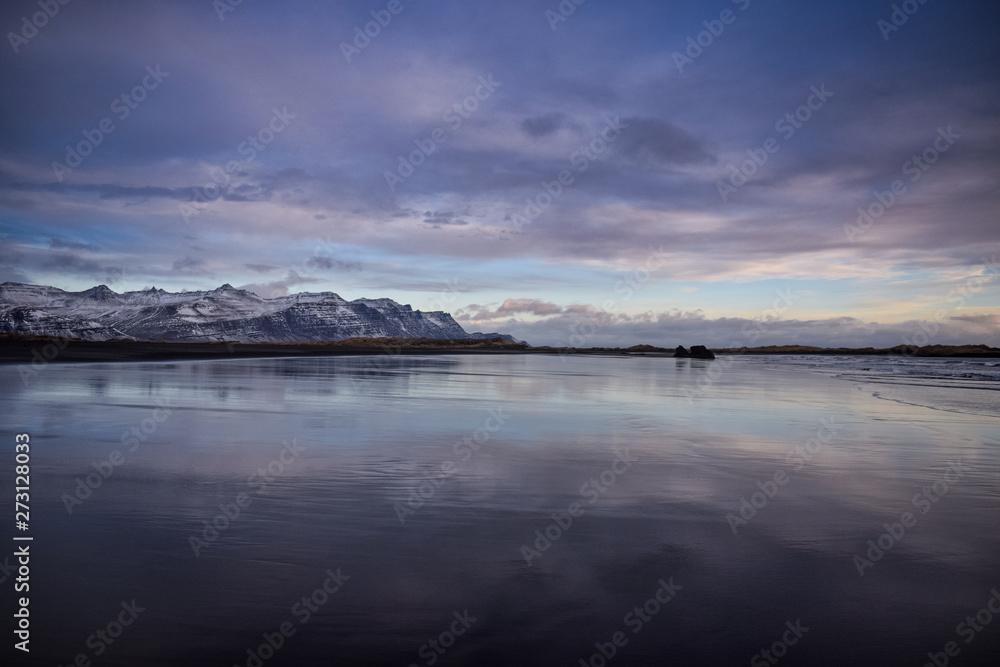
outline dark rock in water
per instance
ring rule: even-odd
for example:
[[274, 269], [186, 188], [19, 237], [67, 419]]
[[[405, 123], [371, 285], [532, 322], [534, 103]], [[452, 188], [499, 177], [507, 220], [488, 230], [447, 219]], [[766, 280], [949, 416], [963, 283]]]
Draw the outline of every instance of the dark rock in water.
[[674, 352], [674, 357], [677, 358], [715, 359], [715, 355], [703, 345], [694, 345], [689, 351], [682, 346], [677, 347]]
[[714, 354], [704, 346], [696, 345], [691, 348], [690, 354], [692, 358], [705, 359], [714, 359], [716, 358]]

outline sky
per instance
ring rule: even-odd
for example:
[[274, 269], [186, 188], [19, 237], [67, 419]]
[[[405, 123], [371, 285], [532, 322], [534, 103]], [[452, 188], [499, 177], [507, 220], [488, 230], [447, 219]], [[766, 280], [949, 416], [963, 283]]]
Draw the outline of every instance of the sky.
[[535, 345], [850, 345], [1000, 343], [1000, 76], [999, 6], [979, 1], [605, 0], [390, 1], [142, 0], [6, 0], [0, 9], [0, 128], [0, 279], [80, 290], [104, 283], [118, 292], [156, 287], [171, 291], [212, 289], [226, 282], [266, 297], [331, 290], [348, 299], [388, 297], [417, 309], [449, 311], [467, 330], [508, 332]]

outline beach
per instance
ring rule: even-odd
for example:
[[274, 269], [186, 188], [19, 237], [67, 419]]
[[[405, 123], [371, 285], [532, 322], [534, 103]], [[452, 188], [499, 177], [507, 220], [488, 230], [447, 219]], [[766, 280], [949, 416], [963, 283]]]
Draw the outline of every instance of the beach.
[[[953, 640], [968, 665], [1000, 650], [1000, 628], [986, 625], [967, 643], [956, 627], [990, 601], [1000, 552], [997, 417], [978, 396], [1000, 387], [988, 359], [962, 370], [946, 359], [911, 361], [921, 367], [871, 369], [856, 358], [733, 356], [712, 361], [651, 356], [437, 354], [50, 364], [24, 381], [13, 363], [1, 366], [3, 407], [14, 430], [32, 434], [32, 595], [38, 657], [68, 665], [80, 654], [108, 665], [202, 663], [246, 665], [573, 664], [746, 663], [776, 649], [786, 664], [922, 664]], [[110, 644], [97, 634], [121, 617], [130, 623]]]

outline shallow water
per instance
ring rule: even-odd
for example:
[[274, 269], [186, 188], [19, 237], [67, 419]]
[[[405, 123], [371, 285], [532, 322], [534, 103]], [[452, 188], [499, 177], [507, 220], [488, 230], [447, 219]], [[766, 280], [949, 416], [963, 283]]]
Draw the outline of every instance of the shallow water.
[[[13, 365], [0, 367], [0, 401], [11, 449], [15, 432], [32, 435], [32, 664], [70, 664], [79, 653], [102, 665], [258, 664], [247, 650], [262, 655], [264, 665], [556, 665], [602, 664], [601, 649], [615, 656], [607, 664], [746, 664], [766, 648], [786, 664], [922, 665], [953, 640], [960, 651], [953, 664], [985, 664], [1000, 653], [1000, 617], [973, 632], [960, 622], [984, 608], [1000, 582], [1000, 420], [990, 412], [998, 382], [978, 377], [973, 387], [894, 384], [888, 372], [864, 370], [833, 359], [738, 357], [713, 362], [646, 357], [508, 356], [372, 357], [50, 365], [24, 382]], [[109, 644], [97, 636], [133, 598], [144, 611]], [[112, 472], [93, 490], [74, 492], [96, 466]], [[866, 565], [866, 553], [880, 538], [888, 548]], [[3, 488], [13, 488], [13, 463], [2, 469]], [[104, 464], [117, 449], [121, 465]], [[900, 537], [885, 537], [887, 523]], [[265, 635], [281, 648], [270, 652]]]

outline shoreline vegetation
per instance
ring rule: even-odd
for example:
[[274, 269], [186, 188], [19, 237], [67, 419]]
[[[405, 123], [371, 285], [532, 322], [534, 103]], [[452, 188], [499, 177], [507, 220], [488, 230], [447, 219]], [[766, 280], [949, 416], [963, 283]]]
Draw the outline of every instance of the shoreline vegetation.
[[[532, 347], [522, 343], [512, 343], [500, 338], [451, 340], [419, 338], [354, 338], [342, 341], [271, 343], [145, 341], [122, 339], [100, 341], [14, 334], [0, 334], [0, 362], [43, 364], [51, 361], [71, 362], [188, 360], [226, 358], [383, 355], [482, 354], [572, 354], [675, 357], [675, 349], [644, 345], [621, 348], [577, 348], [544, 346]], [[1000, 358], [1000, 349], [982, 345], [933, 345], [923, 346], [901, 345], [890, 348], [825, 348], [796, 345], [745, 348], [711, 348], [716, 355], [801, 355], [943, 357], [973, 357]]]

